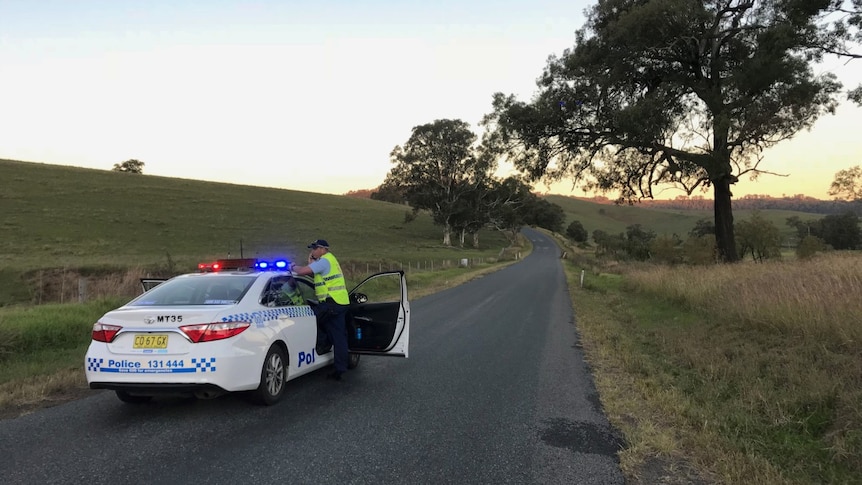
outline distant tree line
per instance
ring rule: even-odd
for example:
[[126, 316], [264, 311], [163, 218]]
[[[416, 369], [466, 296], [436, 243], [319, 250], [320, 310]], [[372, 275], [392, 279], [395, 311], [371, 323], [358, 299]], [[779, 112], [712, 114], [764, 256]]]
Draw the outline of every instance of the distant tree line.
[[[611, 234], [601, 230], [594, 230], [592, 235], [596, 256], [621, 260], [653, 261], [658, 263], [673, 264], [683, 263], [701, 265], [718, 262], [714, 236], [715, 226], [709, 219], [699, 219], [684, 239], [677, 234], [657, 236], [655, 232], [637, 224], [628, 226], [623, 233]], [[862, 249], [862, 230], [859, 217], [853, 211], [838, 215], [829, 215], [817, 220], [802, 221], [798, 216], [786, 218], [786, 224], [796, 230], [796, 255], [801, 259], [808, 258], [819, 252], [830, 250], [845, 250]], [[749, 257], [756, 263], [780, 258], [783, 244], [780, 228], [756, 211], [750, 217], [735, 223], [737, 250], [742, 259]], [[582, 245], [586, 243], [586, 231], [580, 221], [571, 221], [565, 233], [569, 239]]]
[[[764, 195], [747, 195], [734, 200], [734, 208], [741, 210], [785, 210], [818, 214], [839, 214], [851, 211], [862, 215], [862, 200], [849, 201], [845, 200], [823, 200], [801, 195], [777, 198]], [[670, 200], [656, 200], [650, 199], [641, 201], [640, 205], [645, 207], [678, 210], [712, 210], [712, 201], [701, 197], [680, 197]]]

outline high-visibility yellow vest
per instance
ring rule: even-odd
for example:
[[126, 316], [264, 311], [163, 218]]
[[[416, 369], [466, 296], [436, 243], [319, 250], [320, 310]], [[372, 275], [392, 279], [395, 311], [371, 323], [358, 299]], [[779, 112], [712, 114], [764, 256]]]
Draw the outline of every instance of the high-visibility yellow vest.
[[314, 274], [315, 293], [318, 301], [324, 301], [327, 297], [331, 297], [336, 303], [343, 305], [349, 304], [349, 297], [343, 273], [337, 260], [331, 253], [326, 253], [321, 257], [327, 259], [330, 265], [330, 272], [325, 276], [318, 273]]

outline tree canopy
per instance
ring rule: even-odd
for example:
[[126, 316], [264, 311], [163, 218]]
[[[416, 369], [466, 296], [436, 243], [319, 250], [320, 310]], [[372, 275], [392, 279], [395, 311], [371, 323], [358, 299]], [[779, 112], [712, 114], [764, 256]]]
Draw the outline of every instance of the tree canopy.
[[585, 26], [576, 32], [575, 45], [558, 57], [550, 57], [532, 101], [524, 102], [498, 92], [493, 99], [493, 112], [485, 117], [488, 146], [507, 157], [532, 180], [571, 178], [588, 190], [620, 192], [620, 202], [652, 197], [653, 186], [671, 184], [687, 191], [713, 189], [716, 248], [723, 262], [739, 260], [734, 233], [731, 186], [743, 175], [758, 175], [762, 151], [810, 127], [822, 114], [834, 112], [841, 84], [829, 73], [817, 75], [811, 67], [831, 48], [840, 47], [847, 36], [824, 23], [824, 16], [836, 7], [834, 0], [788, 0], [779, 2], [748, 0], [603, 0], [589, 9]]
[[465, 223], [463, 213], [466, 201], [475, 196], [474, 192], [481, 191], [495, 166], [491, 158], [477, 155], [474, 145], [477, 137], [470, 129], [468, 124], [460, 120], [442, 119], [414, 127], [410, 138], [401, 146], [396, 146], [390, 156], [394, 166], [389, 172], [383, 185], [389, 188], [387, 193], [400, 192], [414, 210], [429, 210], [435, 222], [443, 227], [443, 245], [451, 246], [451, 233], [456, 222]]
[[121, 163], [117, 163], [113, 165], [112, 171], [116, 171], [121, 172], [142, 174], [145, 163], [136, 159], [131, 159]]
[[862, 168], [858, 165], [848, 169], [841, 170], [835, 174], [835, 177], [828, 191], [829, 195], [849, 201], [862, 200]]
[[576, 242], [581, 243], [585, 243], [588, 238], [588, 233], [581, 222], [578, 220], [574, 220], [566, 227], [566, 236], [570, 239]]
[[415, 213], [421, 210], [429, 210], [435, 223], [443, 227], [443, 245], [452, 245], [452, 234], [457, 234], [462, 247], [468, 234], [473, 235], [473, 246], [478, 247], [478, 232], [483, 227], [492, 227], [502, 232], [514, 243], [518, 231], [526, 224], [542, 227], [557, 232], [561, 232], [565, 217], [563, 208], [540, 198], [531, 192], [531, 187], [516, 175], [499, 180], [492, 173], [496, 167], [495, 159], [481, 146], [476, 145], [476, 137], [464, 121], [443, 119], [414, 127], [412, 134], [405, 144], [394, 149], [391, 156], [394, 165], [381, 185], [371, 198], [393, 202], [404, 202], [410, 205]]

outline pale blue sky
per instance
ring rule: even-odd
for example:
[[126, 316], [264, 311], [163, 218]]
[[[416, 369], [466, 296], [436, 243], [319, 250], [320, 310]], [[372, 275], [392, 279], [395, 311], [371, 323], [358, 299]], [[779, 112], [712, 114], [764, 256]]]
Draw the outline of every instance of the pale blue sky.
[[[529, 99], [548, 56], [571, 46], [589, 1], [524, 0], [484, 1], [183, 1], [66, 1], [0, 0], [0, 158], [104, 169], [131, 158], [145, 162], [145, 174], [239, 183], [337, 194], [379, 185], [390, 168], [389, 154], [393, 147], [406, 141], [413, 126], [442, 118], [462, 118], [479, 131], [478, 122], [490, 109], [491, 94], [500, 91]], [[861, 110], [849, 104], [840, 108], [838, 116], [821, 119], [814, 130], [766, 154], [762, 169], [792, 174], [788, 178], [762, 177], [759, 182], [741, 181], [734, 194], [757, 193], [775, 195], [804, 193], [823, 198], [835, 171], [862, 163], [862, 146], [857, 136]], [[862, 66], [834, 63], [822, 69], [836, 70], [848, 86], [862, 81]], [[584, 195], [565, 182], [553, 187], [553, 192]]]

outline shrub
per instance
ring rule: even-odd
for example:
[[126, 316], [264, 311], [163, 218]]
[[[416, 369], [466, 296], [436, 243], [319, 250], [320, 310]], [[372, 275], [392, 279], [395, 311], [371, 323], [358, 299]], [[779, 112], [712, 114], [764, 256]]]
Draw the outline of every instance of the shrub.
[[579, 243], [583, 243], [587, 241], [588, 234], [582, 223], [576, 220], [570, 223], [566, 230], [566, 234], [568, 238], [575, 242]]
[[697, 237], [691, 237], [684, 242], [683, 247], [683, 254], [685, 262], [692, 265], [708, 265], [716, 263], [716, 255], [715, 238], [711, 235], [705, 235]]
[[809, 235], [802, 239], [796, 249], [796, 254], [799, 259], [808, 259], [814, 256], [818, 252], [823, 252], [826, 248], [825, 243], [819, 238], [815, 236]]
[[679, 249], [681, 242], [677, 235], [672, 236], [662, 235], [651, 242], [650, 247], [650, 255], [652, 260], [659, 263], [674, 265], [682, 262], [682, 255]]

